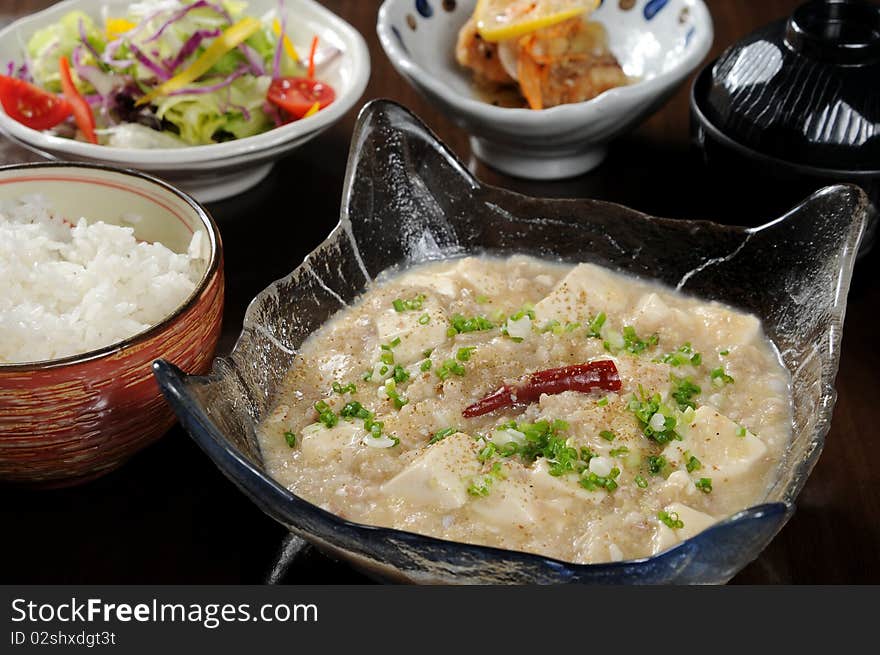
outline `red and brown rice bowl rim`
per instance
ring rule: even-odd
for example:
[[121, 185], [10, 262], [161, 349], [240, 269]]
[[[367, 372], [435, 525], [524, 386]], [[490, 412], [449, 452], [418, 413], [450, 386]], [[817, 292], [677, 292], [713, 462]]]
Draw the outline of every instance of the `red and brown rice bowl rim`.
[[207, 265], [193, 292], [174, 312], [143, 332], [105, 347], [62, 358], [36, 362], [0, 364], [0, 481], [48, 486], [67, 486], [90, 480], [118, 467], [137, 451], [161, 437], [175, 421], [153, 377], [151, 363], [160, 357], [199, 374], [208, 371], [220, 335], [224, 293], [222, 242], [216, 225], [206, 210], [193, 199], [168, 184], [143, 173], [94, 164], [51, 162], [0, 167], [0, 200], [36, 193], [47, 196], [55, 209], [64, 215], [109, 221], [121, 211], [142, 216], [134, 227], [138, 239], [161, 242], [180, 253], [196, 230], [203, 232]]

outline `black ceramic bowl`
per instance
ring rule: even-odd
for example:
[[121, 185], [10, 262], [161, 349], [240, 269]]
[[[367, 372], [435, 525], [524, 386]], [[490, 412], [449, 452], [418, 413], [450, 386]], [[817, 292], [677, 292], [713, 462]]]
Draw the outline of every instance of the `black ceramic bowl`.
[[873, 203], [869, 232], [863, 244], [863, 253], [869, 248], [880, 202], [880, 6], [859, 0], [812, 0], [800, 6], [790, 17], [773, 22], [736, 42], [698, 74], [691, 90], [692, 135], [716, 181], [736, 180], [738, 187], [718, 190], [767, 198], [776, 206], [787, 206], [820, 187], [836, 183], [856, 183], [867, 191]]

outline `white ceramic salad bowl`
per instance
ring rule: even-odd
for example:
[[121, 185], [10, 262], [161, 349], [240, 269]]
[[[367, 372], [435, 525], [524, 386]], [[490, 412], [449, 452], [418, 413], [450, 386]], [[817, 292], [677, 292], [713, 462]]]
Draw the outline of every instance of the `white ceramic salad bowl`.
[[639, 80], [632, 85], [612, 89], [589, 101], [541, 110], [496, 107], [478, 98], [470, 73], [456, 63], [454, 50], [458, 32], [474, 11], [476, 0], [385, 0], [379, 12], [377, 30], [382, 46], [396, 70], [451, 119], [470, 133], [472, 149], [481, 160], [504, 172], [524, 178], [551, 179], [575, 176], [598, 166], [605, 157], [609, 141], [633, 128], [658, 109], [707, 55], [714, 40], [711, 15], [702, 0], [604, 0], [591, 16], [604, 25], [608, 33], [610, 47], [626, 74]]
[[[174, 148], [140, 149], [103, 146], [61, 137], [28, 128], [7, 116], [0, 106], [0, 129], [8, 138], [48, 158], [97, 162], [145, 171], [164, 179], [206, 203], [235, 195], [255, 185], [268, 175], [275, 161], [328, 128], [352, 108], [363, 93], [370, 75], [369, 52], [362, 36], [352, 26], [313, 0], [284, 0], [289, 17], [285, 31], [297, 49], [306, 51], [313, 36], [317, 35], [322, 46], [337, 48], [342, 52], [319, 69], [318, 78], [332, 85], [336, 93], [335, 101], [314, 115], [253, 136], [215, 144]], [[99, 20], [103, 10], [122, 12], [131, 2], [127, 0], [65, 0], [40, 12], [21, 18], [0, 31], [0, 62], [5, 73], [7, 62], [22, 62], [28, 39], [38, 30], [54, 23], [71, 11], [80, 10]], [[279, 5], [277, 0], [248, 0], [246, 14], [259, 18]]]

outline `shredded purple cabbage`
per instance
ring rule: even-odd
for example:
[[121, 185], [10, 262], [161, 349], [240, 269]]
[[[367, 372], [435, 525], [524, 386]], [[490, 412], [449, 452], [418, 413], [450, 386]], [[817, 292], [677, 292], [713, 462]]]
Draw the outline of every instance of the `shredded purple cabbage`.
[[204, 94], [213, 92], [228, 86], [235, 80], [249, 72], [249, 66], [243, 65], [235, 71], [222, 80], [212, 85], [196, 87], [190, 87], [170, 92], [167, 95], [171, 96]]
[[78, 23], [79, 33], [82, 44], [98, 62], [101, 60], [101, 56], [88, 40], [87, 35], [85, 28], [84, 22], [81, 18]]
[[157, 76], [160, 80], [165, 81], [173, 77], [161, 66], [152, 60], [136, 46], [132, 43], [128, 44], [129, 49], [138, 61], [139, 62]]
[[281, 114], [281, 110], [276, 106], [268, 101], [264, 101], [262, 108], [265, 115], [274, 123], [275, 127], [279, 127], [285, 124], [285, 122]]
[[135, 63], [134, 60], [116, 60], [113, 58], [117, 52], [124, 44], [121, 38], [107, 44], [100, 60], [109, 66], [120, 68], [126, 68]]
[[243, 54], [250, 66], [251, 70], [254, 75], [261, 76], [265, 75], [265, 68], [264, 63], [259, 54], [250, 46], [245, 43], [241, 43], [238, 47], [239, 51]]
[[204, 40], [208, 38], [216, 38], [221, 34], [221, 30], [217, 29], [213, 30], [199, 30], [192, 34], [182, 47], [174, 59], [167, 64], [169, 70], [173, 73], [191, 54], [195, 52], [202, 42]]
[[147, 43], [157, 40], [169, 26], [182, 19], [191, 11], [198, 8], [208, 8], [212, 9], [223, 17], [228, 23], [232, 23], [232, 19], [228, 12], [221, 6], [204, 0], [198, 0], [198, 1], [181, 9], [176, 12], [159, 28], [157, 32], [144, 41]]

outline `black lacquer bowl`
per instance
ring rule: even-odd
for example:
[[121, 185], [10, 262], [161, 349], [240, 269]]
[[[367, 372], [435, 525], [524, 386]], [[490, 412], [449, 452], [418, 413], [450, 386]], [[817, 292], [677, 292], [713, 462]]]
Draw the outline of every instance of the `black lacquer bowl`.
[[[266, 513], [320, 549], [382, 580], [427, 583], [720, 583], [728, 580], [766, 546], [794, 511], [794, 501], [818, 457], [830, 425], [843, 319], [854, 259], [865, 224], [866, 196], [853, 185], [824, 188], [784, 217], [758, 228], [729, 227], [711, 223], [659, 219], [607, 202], [535, 199], [480, 184], [436, 137], [406, 109], [386, 101], [374, 101], [364, 108], [355, 127], [339, 224], [300, 266], [257, 296], [246, 313], [243, 332], [231, 355], [217, 361], [209, 377], [188, 376], [162, 360], [153, 365], [159, 384], [187, 430], [218, 467]], [[336, 312], [357, 299], [377, 275], [387, 268], [465, 254], [486, 252], [500, 255], [522, 253], [574, 262], [591, 262], [664, 283], [704, 298], [726, 302], [761, 316], [793, 377], [794, 410], [793, 439], [763, 505], [747, 509], [655, 557], [611, 564], [577, 565], [530, 554], [450, 542], [406, 532], [350, 523], [301, 499], [268, 477], [263, 464], [254, 431], [304, 339]]]
[[872, 241], [880, 200], [880, 5], [863, 0], [811, 0], [799, 6], [791, 16], [766, 25], [733, 44], [698, 73], [691, 90], [692, 133], [722, 194], [726, 183], [738, 185], [727, 193], [744, 192], [774, 202], [797, 199], [823, 186], [836, 183], [860, 184], [873, 200], [868, 234], [862, 245], [865, 252]]

